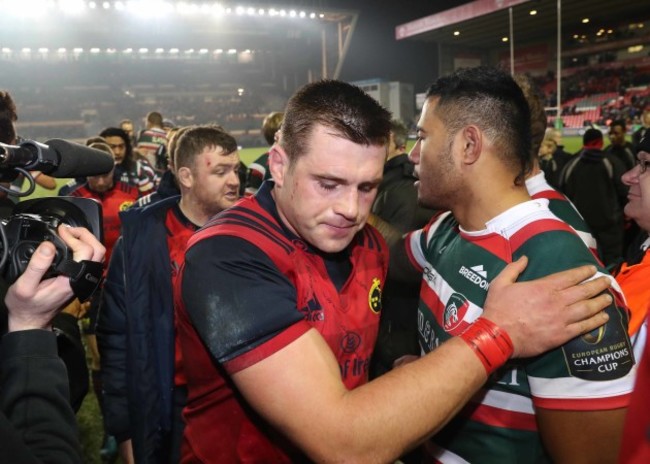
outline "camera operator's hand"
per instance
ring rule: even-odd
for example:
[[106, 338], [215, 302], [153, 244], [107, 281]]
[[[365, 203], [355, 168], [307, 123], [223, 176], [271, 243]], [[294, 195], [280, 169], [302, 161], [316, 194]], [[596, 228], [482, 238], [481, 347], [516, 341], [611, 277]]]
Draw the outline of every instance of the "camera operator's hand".
[[[55, 248], [51, 242], [42, 242], [34, 253], [25, 271], [8, 290], [5, 301], [9, 313], [8, 326], [10, 332], [19, 330], [38, 329], [50, 329], [52, 319], [61, 308], [72, 299], [73, 293], [68, 277], [62, 275], [46, 280], [41, 280], [54, 260]], [[65, 226], [59, 226], [58, 231], [59, 236], [73, 252], [74, 261], [90, 260], [100, 262], [104, 255], [105, 249], [97, 239], [85, 228], [72, 228]]]

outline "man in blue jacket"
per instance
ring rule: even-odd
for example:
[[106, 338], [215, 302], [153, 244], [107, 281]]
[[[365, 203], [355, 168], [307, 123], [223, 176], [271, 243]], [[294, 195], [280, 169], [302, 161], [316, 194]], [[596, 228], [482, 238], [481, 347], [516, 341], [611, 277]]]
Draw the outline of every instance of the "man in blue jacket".
[[185, 131], [177, 141], [173, 155], [175, 162], [174, 171], [181, 193], [141, 208], [134, 208], [121, 213], [122, 234], [115, 247], [108, 271], [97, 329], [105, 396], [107, 431], [117, 437], [124, 462], [171, 463], [178, 462], [183, 425], [180, 413], [185, 402], [185, 385], [180, 354], [175, 345], [172, 287], [183, 258], [185, 244], [195, 230], [206, 223], [210, 217], [235, 203], [239, 196], [239, 159], [236, 140], [221, 129], [210, 126], [196, 126]]

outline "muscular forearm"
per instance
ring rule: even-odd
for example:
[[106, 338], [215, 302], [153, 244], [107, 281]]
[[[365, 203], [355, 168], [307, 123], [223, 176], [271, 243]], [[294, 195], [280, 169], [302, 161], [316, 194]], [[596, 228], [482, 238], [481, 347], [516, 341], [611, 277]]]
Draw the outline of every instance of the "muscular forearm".
[[[264, 361], [234, 375], [233, 378], [253, 407], [294, 441], [316, 462], [387, 462], [396, 458], [438, 430], [453, 417], [486, 380], [486, 371], [474, 353], [463, 340], [453, 339], [423, 358], [393, 371], [364, 386], [348, 392], [341, 383], [337, 364], [319, 334], [312, 330], [298, 340]], [[306, 398], [305, 392], [319, 392], [319, 398]], [[264, 379], [265, 388], [260, 392], [260, 379]], [[320, 353], [325, 356], [314, 355], [314, 348]]]

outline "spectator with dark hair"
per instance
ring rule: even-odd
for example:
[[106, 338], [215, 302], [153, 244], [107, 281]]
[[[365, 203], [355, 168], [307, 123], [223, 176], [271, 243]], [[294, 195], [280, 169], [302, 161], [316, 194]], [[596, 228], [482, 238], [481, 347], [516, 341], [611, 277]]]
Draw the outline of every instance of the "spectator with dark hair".
[[[545, 199], [532, 200], [522, 179], [530, 172], [532, 141], [538, 149], [543, 130], [533, 137], [529, 105], [519, 85], [505, 72], [487, 67], [462, 69], [438, 79], [428, 90], [418, 125], [418, 139], [410, 155], [419, 176], [418, 197], [423, 205], [446, 211], [421, 230], [408, 234], [404, 240], [413, 268], [423, 275], [418, 320], [420, 345], [424, 353], [437, 353], [441, 345], [457, 335], [486, 330], [482, 307], [493, 279], [507, 264], [526, 256], [530, 263], [520, 278], [527, 281], [587, 263], [598, 266], [598, 275], [611, 279], [572, 227], [555, 217]], [[448, 461], [480, 462], [488, 457], [494, 462], [613, 462], [619, 449], [624, 413], [633, 383], [634, 361], [627, 332], [627, 312], [620, 289], [614, 288], [604, 337], [597, 331], [584, 338], [579, 337], [536, 357], [515, 361], [494, 372], [492, 363], [486, 360], [485, 369], [494, 373], [469, 404], [425, 445], [429, 461]], [[598, 354], [616, 345], [619, 362], [614, 368]]]
[[640, 143], [643, 138], [650, 134], [650, 107], [644, 109], [641, 118], [641, 125], [632, 135], [632, 143], [634, 151], [638, 153]]
[[619, 157], [603, 151], [603, 135], [598, 129], [590, 128], [583, 135], [583, 148], [564, 168], [561, 174], [559, 184], [562, 191], [574, 204], [588, 225], [597, 241], [603, 262], [609, 266], [617, 265], [623, 256], [624, 236], [623, 207], [626, 201], [627, 187], [621, 182], [621, 176], [626, 171], [622, 161]]
[[609, 133], [610, 145], [606, 148], [606, 152], [621, 161], [624, 167], [624, 171], [631, 170], [635, 163], [634, 149], [632, 144], [626, 140], [626, 125], [625, 120], [621, 119], [613, 120], [609, 125]]
[[[55, 250], [51, 243], [43, 241], [33, 253], [25, 271], [9, 289], [3, 292], [8, 316], [8, 333], [3, 333], [0, 342], [0, 389], [3, 393], [0, 397], [0, 453], [3, 462], [22, 463], [83, 463], [74, 412], [69, 403], [69, 383], [65, 365], [57, 354], [57, 335], [52, 323], [57, 313], [74, 295], [68, 277], [62, 276], [42, 280], [54, 260]], [[61, 225], [58, 230], [59, 236], [73, 252], [74, 261], [92, 260], [101, 261], [104, 249], [88, 230], [81, 228], [69, 228]]]
[[[377, 190], [377, 195], [372, 206], [368, 223], [380, 229], [378, 218], [392, 226], [401, 234], [423, 227], [436, 212], [418, 205], [414, 166], [408, 158], [406, 147], [409, 131], [403, 122], [393, 119], [390, 124], [390, 132], [387, 157], [383, 172], [383, 178]], [[418, 355], [420, 351], [417, 341], [417, 307], [420, 282], [406, 283], [393, 280], [389, 276], [382, 294], [382, 312], [379, 332], [371, 366], [370, 377], [375, 377], [389, 371], [397, 359], [405, 355]]]
[[[158, 181], [158, 179], [153, 169], [146, 160], [137, 158], [134, 154], [130, 140], [127, 133], [122, 129], [115, 127], [109, 127], [101, 131], [99, 135], [100, 138], [96, 140], [92, 137], [85, 141], [87, 145], [96, 141], [106, 143], [110, 148], [116, 163], [114, 171], [114, 176], [116, 181], [136, 187], [138, 191], [139, 196], [143, 196], [153, 192]], [[82, 184], [86, 182], [86, 178], [78, 178], [69, 182], [59, 190], [58, 195], [63, 196], [68, 195]]]
[[[585, 267], [535, 282], [513, 283], [525, 266], [525, 259], [512, 264], [491, 284], [482, 325], [490, 328], [452, 339], [430, 354], [367, 383], [367, 367], [376, 336], [381, 308], [381, 291], [388, 267], [387, 245], [377, 231], [365, 224], [382, 175], [390, 129], [390, 114], [360, 88], [338, 81], [325, 80], [305, 85], [289, 100], [279, 138], [268, 153], [273, 181], [264, 182], [256, 195], [244, 199], [217, 216], [190, 239], [175, 290], [177, 325], [188, 386], [188, 402], [184, 412], [183, 460], [215, 462], [390, 462], [440, 428], [470, 399], [491, 373], [479, 356], [488, 352], [493, 370], [512, 356], [534, 356], [603, 323], [598, 316], [576, 326], [569, 314], [580, 308], [580, 318], [611, 301], [608, 295], [573, 306], [578, 294], [566, 289], [594, 274], [594, 268]], [[579, 289], [599, 292], [607, 288], [604, 278], [583, 283]]]
[[124, 459], [133, 454], [137, 463], [179, 463], [183, 424], [181, 412], [186, 400], [186, 382], [182, 371], [183, 361], [175, 341], [172, 287], [183, 261], [184, 248], [191, 235], [215, 214], [233, 205], [239, 197], [238, 154], [236, 141], [230, 134], [211, 126], [195, 126], [182, 129], [173, 146], [174, 167], [181, 195], [160, 200], [143, 208], [134, 208], [121, 214], [122, 233], [109, 268], [97, 330], [102, 366], [107, 430], [117, 437]]
[[[246, 177], [246, 181], [244, 195], [249, 196], [254, 195], [260, 187], [263, 181], [270, 179], [271, 176], [268, 165], [268, 159], [269, 153], [267, 152], [256, 159], [249, 167]], [[272, 146], [276, 140], [276, 135], [280, 128], [285, 114], [281, 112], [272, 112], [266, 116], [262, 124], [262, 135], [269, 146]]]

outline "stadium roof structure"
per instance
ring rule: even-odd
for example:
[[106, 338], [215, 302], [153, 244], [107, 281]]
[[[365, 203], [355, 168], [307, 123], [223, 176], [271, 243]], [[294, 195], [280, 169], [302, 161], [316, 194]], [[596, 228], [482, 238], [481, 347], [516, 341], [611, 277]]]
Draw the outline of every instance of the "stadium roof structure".
[[[396, 40], [407, 39], [430, 42], [435, 42], [444, 46], [460, 46], [484, 49], [501, 47], [505, 49], [510, 45], [502, 38], [510, 36], [510, 7], [512, 7], [512, 20], [514, 44], [527, 44], [537, 42], [556, 43], [558, 0], [475, 0], [454, 8], [398, 25], [395, 29]], [[596, 35], [601, 29], [606, 32], [624, 23], [642, 23], [650, 19], [649, 0], [623, 0], [615, 2], [608, 0], [561, 0], [561, 20], [563, 41], [569, 42], [573, 39], [580, 39], [584, 35]], [[645, 24], [646, 28], [650, 29], [650, 24]]]

